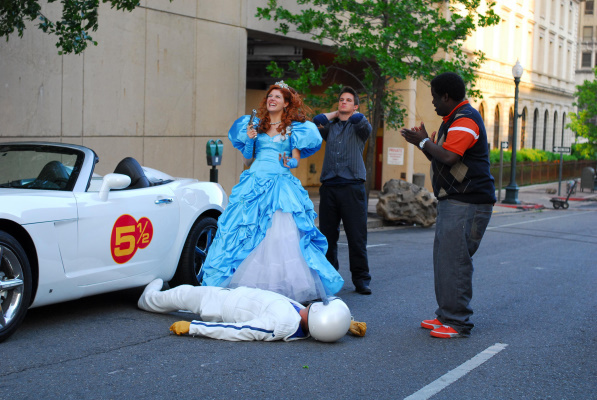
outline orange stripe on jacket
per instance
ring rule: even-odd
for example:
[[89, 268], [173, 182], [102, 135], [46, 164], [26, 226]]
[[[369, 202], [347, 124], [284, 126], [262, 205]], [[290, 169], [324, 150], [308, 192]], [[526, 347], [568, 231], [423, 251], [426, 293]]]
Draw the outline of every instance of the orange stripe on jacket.
[[459, 118], [449, 128], [446, 140], [443, 144], [442, 147], [461, 156], [463, 156], [466, 150], [472, 147], [477, 142], [479, 135], [479, 128], [473, 120], [469, 118]]

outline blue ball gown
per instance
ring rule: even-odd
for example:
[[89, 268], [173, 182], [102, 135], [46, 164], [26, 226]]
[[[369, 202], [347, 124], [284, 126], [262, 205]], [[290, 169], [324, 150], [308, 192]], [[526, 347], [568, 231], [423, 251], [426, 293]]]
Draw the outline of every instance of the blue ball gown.
[[[322, 139], [316, 126], [310, 121], [304, 123], [292, 122], [290, 135], [278, 135], [271, 137], [264, 133], [258, 134], [255, 144], [255, 159], [250, 168], [242, 172], [239, 183], [232, 189], [227, 208], [218, 221], [218, 230], [203, 267], [203, 285], [226, 287], [249, 286], [273, 291], [302, 302], [336, 294], [343, 286], [343, 279], [326, 258], [327, 244], [326, 238], [314, 225], [316, 214], [307, 192], [296, 177], [279, 162], [279, 154], [291, 155], [293, 148], [300, 149], [302, 159], [310, 156], [321, 147]], [[250, 139], [247, 135], [247, 125], [250, 118], [247, 114], [233, 123], [228, 135], [234, 147], [242, 151]]]

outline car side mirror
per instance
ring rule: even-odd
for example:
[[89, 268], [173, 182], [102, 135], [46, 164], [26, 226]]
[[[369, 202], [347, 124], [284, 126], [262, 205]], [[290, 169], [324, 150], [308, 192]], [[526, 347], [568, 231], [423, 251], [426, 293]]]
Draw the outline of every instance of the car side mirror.
[[131, 178], [126, 175], [114, 173], [109, 173], [103, 177], [102, 185], [99, 191], [99, 196], [101, 201], [107, 201], [108, 197], [108, 194], [111, 189], [123, 189], [127, 187], [131, 184]]

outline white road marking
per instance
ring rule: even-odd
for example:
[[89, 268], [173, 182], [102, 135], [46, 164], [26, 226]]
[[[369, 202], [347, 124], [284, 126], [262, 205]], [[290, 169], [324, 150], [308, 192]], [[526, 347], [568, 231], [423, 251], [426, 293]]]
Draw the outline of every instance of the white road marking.
[[509, 345], [500, 343], [496, 343], [495, 345], [491, 346], [471, 359], [467, 361], [421, 389], [413, 394], [405, 398], [404, 400], [424, 400], [428, 399], [467, 374], [471, 371], [485, 362], [495, 355], [505, 349]]
[[[384, 246], [387, 246], [387, 244], [378, 244], [376, 245], [367, 245], [366, 247], [368, 248]], [[348, 243], [346, 243], [338, 242], [338, 245], [348, 246]]]
[[[487, 230], [497, 229], [505, 227], [531, 223], [544, 221], [548, 220], [555, 219], [570, 217], [570, 214], [565, 214], [567, 215], [562, 214], [557, 216], [538, 219], [528, 220], [510, 224], [500, 225], [501, 226], [488, 227]], [[591, 213], [591, 211], [586, 211], [588, 212], [583, 212], [573, 215], [582, 215], [587, 213]]]
[[120, 370], [116, 370], [108, 373], [108, 375], [110, 375], [123, 372], [125, 371], [121, 369]]

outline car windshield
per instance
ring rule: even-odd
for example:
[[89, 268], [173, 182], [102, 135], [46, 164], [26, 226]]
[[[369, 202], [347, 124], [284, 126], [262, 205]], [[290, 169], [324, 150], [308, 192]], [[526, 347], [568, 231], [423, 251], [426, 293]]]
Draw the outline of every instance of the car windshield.
[[83, 153], [75, 149], [48, 145], [25, 144], [17, 145], [0, 145], [0, 188], [34, 189], [71, 191], [76, 182], [84, 157]]

